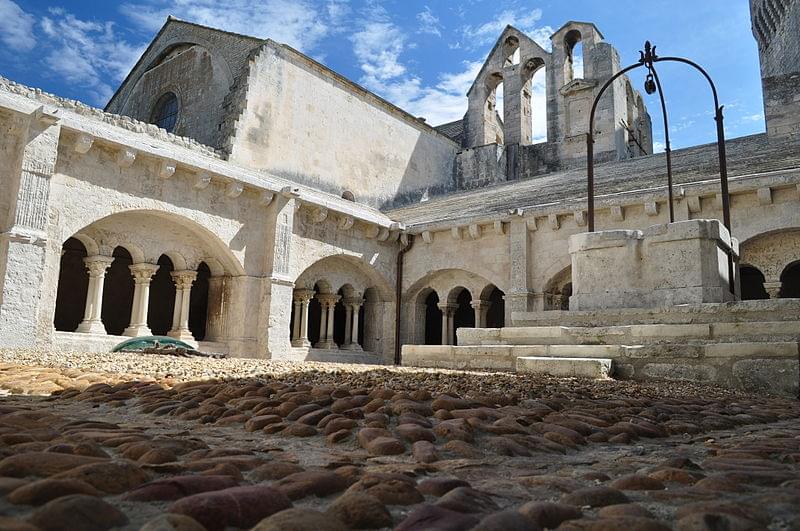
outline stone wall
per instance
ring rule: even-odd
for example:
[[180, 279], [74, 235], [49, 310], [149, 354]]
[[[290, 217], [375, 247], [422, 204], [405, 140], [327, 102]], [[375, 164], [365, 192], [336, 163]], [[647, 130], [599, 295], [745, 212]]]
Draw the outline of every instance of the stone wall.
[[350, 190], [358, 202], [376, 206], [419, 199], [428, 190], [452, 189], [453, 169], [457, 145], [444, 135], [290, 48], [270, 42], [264, 46], [250, 66], [248, 98], [232, 143], [230, 159], [235, 163], [253, 168], [267, 170], [278, 175], [338, 195]]

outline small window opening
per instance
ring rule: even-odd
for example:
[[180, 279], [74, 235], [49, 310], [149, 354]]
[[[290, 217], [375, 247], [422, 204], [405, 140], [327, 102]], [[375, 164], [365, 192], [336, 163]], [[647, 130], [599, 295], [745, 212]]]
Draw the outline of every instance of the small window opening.
[[178, 114], [178, 101], [176, 95], [171, 92], [167, 92], [159, 98], [155, 106], [151, 121], [152, 123], [169, 132], [173, 131], [177, 122]]
[[355, 197], [353, 192], [348, 190], [346, 190], [342, 193], [341, 197], [346, 200], [349, 201], [355, 202]]

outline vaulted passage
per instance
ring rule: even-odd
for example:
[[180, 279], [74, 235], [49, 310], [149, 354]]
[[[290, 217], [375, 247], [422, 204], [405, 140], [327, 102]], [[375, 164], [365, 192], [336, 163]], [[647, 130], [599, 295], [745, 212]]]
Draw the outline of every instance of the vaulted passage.
[[759, 269], [751, 266], [741, 266], [740, 269], [741, 296], [742, 300], [756, 300], [769, 299], [769, 295], [764, 287], [765, 277]]
[[70, 237], [62, 246], [56, 304], [54, 320], [54, 328], [59, 331], [75, 331], [84, 317], [87, 290], [89, 283], [89, 276], [84, 263], [87, 253], [85, 246], [78, 240]]

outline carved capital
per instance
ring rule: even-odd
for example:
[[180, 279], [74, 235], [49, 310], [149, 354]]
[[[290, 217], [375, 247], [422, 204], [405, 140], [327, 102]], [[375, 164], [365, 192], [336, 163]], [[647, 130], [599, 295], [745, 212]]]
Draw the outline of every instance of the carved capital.
[[198, 272], [189, 270], [185, 270], [181, 271], [174, 271], [169, 274], [173, 279], [176, 285], [176, 289], [187, 289], [191, 288], [192, 284], [196, 278]]
[[84, 258], [83, 260], [86, 268], [91, 278], [104, 276], [106, 271], [111, 265], [113, 261], [113, 257], [99, 255]]
[[74, 149], [77, 153], [84, 154], [88, 152], [92, 146], [94, 141], [94, 137], [88, 134], [80, 134], [77, 138], [75, 144]]
[[146, 284], [150, 282], [153, 275], [156, 273], [160, 266], [148, 263], [140, 263], [134, 264], [128, 266], [136, 284]]
[[298, 289], [293, 292], [293, 300], [299, 302], [305, 303], [306, 304], [313, 298], [315, 294], [313, 290], [305, 289]]

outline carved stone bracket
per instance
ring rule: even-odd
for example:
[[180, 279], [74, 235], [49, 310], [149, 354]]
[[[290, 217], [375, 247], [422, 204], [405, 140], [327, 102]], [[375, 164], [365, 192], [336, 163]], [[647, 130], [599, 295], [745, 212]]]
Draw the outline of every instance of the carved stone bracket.
[[195, 189], [199, 189], [201, 190], [207, 188], [211, 182], [211, 175], [205, 171], [201, 173], [197, 174], [194, 186]]
[[578, 210], [573, 212], [574, 217], [576, 224], [580, 227], [581, 227], [585, 226], [587, 221], [586, 216], [586, 212], [582, 210]]
[[557, 214], [549, 214], [548, 218], [548, 222], [552, 230], [557, 230], [560, 228], [560, 224], [559, 219]]
[[176, 162], [168, 159], [160, 161], [158, 173], [159, 177], [163, 179], [167, 179], [171, 177], [175, 173], [176, 169]]
[[236, 182], [231, 182], [227, 184], [225, 191], [225, 195], [230, 198], [235, 198], [239, 197], [242, 193], [244, 189], [242, 183]]
[[273, 191], [265, 190], [260, 193], [259, 203], [263, 206], [269, 206], [272, 202], [274, 200], [275, 194]]
[[135, 150], [128, 148], [123, 148], [117, 153], [116, 160], [117, 164], [121, 167], [126, 168], [132, 166], [136, 158], [137, 154]]
[[74, 148], [75, 152], [82, 154], [86, 154], [92, 146], [94, 141], [94, 137], [88, 134], [81, 134], [77, 137]]
[[687, 203], [688, 209], [690, 213], [699, 213], [701, 210], [701, 198], [698, 196], [687, 197]]
[[354, 218], [351, 216], [346, 216], [344, 215], [339, 217], [338, 228], [341, 230], [348, 230], [352, 228], [354, 224]]
[[615, 205], [611, 207], [611, 214], [612, 220], [617, 221], [624, 221], [624, 208], [620, 205]]
[[421, 235], [423, 242], [427, 244], [431, 244], [433, 241], [433, 233], [430, 231], [422, 231]]
[[659, 211], [658, 207], [658, 203], [654, 201], [644, 203], [644, 207], [645, 213], [649, 216], [657, 216]]
[[317, 207], [312, 209], [309, 218], [312, 223], [321, 223], [325, 221], [328, 217], [329, 212], [327, 208], [321, 207]]

